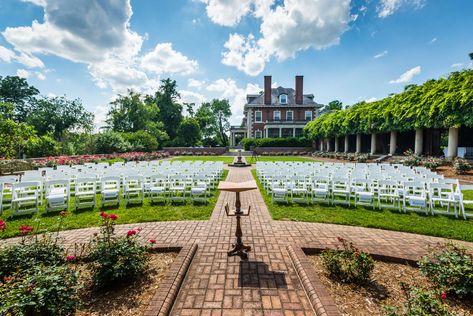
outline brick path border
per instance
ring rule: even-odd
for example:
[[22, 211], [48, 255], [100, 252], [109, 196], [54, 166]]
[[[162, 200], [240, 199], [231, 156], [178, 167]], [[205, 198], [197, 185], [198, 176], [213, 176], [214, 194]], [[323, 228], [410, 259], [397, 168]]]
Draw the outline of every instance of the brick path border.
[[169, 315], [186, 275], [193, 258], [198, 248], [197, 244], [185, 245], [180, 247], [162, 244], [160, 244], [153, 248], [158, 252], [166, 252], [179, 251], [179, 254], [173, 262], [170, 268], [160, 283], [158, 288], [150, 301], [144, 316], [162, 316]]

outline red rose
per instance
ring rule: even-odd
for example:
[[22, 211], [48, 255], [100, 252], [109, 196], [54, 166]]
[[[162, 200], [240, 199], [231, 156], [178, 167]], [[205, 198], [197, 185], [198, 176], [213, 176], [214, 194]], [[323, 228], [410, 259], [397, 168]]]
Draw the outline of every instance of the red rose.
[[70, 255], [66, 257], [66, 260], [69, 262], [71, 262], [75, 260], [75, 256], [71, 255]]
[[101, 212], [100, 215], [102, 218], [102, 219], [106, 219], [108, 216], [109, 215], [104, 212]]
[[109, 217], [112, 221], [114, 221], [118, 219], [118, 216], [115, 214], [110, 214]]
[[136, 231], [139, 232], [143, 229], [141, 228], [135, 228]]
[[33, 229], [33, 228], [27, 225], [22, 225], [19, 229], [19, 230], [22, 235], [26, 235], [32, 231]]
[[5, 221], [0, 219], [0, 231], [2, 231], [2, 232], [6, 230], [7, 226]]
[[442, 300], [445, 300], [447, 297], [447, 293], [446, 292], [442, 292], [441, 295]]
[[137, 233], [137, 231], [135, 230], [129, 230], [127, 233], [127, 237], [129, 237], [133, 235], [136, 235]]
[[151, 244], [156, 244], [156, 240], [154, 239], [150, 239], [149, 242]]

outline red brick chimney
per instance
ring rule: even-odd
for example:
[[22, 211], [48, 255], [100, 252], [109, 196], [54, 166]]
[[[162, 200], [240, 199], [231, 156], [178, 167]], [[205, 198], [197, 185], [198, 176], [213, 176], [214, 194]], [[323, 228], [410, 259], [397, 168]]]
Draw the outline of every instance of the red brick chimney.
[[296, 104], [303, 104], [303, 76], [299, 76], [301, 75], [295, 77], [295, 100]]
[[271, 79], [272, 81], [271, 76], [264, 76], [264, 104], [266, 105], [270, 105], [272, 101], [271, 94], [271, 84], [272, 86]]

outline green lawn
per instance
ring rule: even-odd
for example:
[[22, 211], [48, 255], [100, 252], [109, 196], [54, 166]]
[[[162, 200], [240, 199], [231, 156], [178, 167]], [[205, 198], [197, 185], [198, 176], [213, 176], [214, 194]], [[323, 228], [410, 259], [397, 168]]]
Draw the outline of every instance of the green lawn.
[[[116, 224], [122, 224], [161, 221], [196, 220], [205, 220], [209, 219], [218, 198], [218, 192], [214, 190], [208, 204], [198, 203], [192, 205], [189, 201], [185, 204], [156, 203], [151, 206], [145, 197], [145, 205], [139, 205], [126, 207], [123, 199], [119, 208], [116, 206], [106, 206], [105, 208], [85, 209], [74, 211], [73, 203], [71, 203], [68, 213], [63, 222], [62, 230], [76, 229], [80, 228], [91, 227], [100, 225], [100, 219], [99, 212], [102, 211], [115, 214], [119, 216]], [[16, 216], [10, 220], [10, 210], [5, 211], [0, 216], [7, 224], [7, 228], [4, 232], [0, 232], [0, 239], [12, 237], [19, 235], [19, 227], [23, 225], [28, 225], [35, 228], [39, 226], [40, 232], [57, 230], [60, 217], [57, 211], [46, 214], [43, 207], [37, 215], [28, 215]], [[229, 172], [225, 169], [223, 178], [224, 180]], [[97, 196], [97, 201], [100, 202], [100, 196]]]
[[[194, 161], [198, 160], [207, 161], [223, 161], [225, 164], [232, 163], [234, 158], [233, 156], [180, 156], [182, 157], [177, 157], [170, 159], [173, 161]], [[307, 157], [299, 156], [258, 156], [257, 160], [266, 162], [277, 161], [301, 161], [299, 162], [308, 161], [315, 161]], [[256, 161], [250, 156], [246, 156], [245, 158], [248, 163], [253, 163]]]
[[[385, 229], [397, 231], [401, 231], [468, 241], [473, 241], [473, 219], [466, 220], [453, 218], [452, 216], [432, 215], [427, 216], [413, 212], [405, 214], [401, 214], [396, 211], [386, 210], [374, 210], [367, 208], [360, 207], [328, 206], [325, 204], [316, 204], [310, 205], [296, 204], [272, 203], [271, 198], [265, 191], [256, 175], [256, 170], [251, 170], [255, 178], [273, 219], [280, 220], [329, 223]], [[465, 199], [473, 200], [473, 191], [465, 191]], [[473, 209], [470, 208], [470, 213], [473, 213]]]

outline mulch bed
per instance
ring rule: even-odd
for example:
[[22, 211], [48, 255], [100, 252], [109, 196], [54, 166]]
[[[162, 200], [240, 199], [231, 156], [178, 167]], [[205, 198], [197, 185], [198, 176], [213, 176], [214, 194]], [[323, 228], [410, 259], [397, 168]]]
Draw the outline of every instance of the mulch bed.
[[[417, 268], [407, 265], [377, 261], [372, 274], [372, 280], [369, 284], [363, 285], [344, 284], [330, 278], [322, 264], [321, 259], [318, 255], [308, 256], [322, 283], [327, 289], [335, 302], [341, 314], [349, 316], [382, 315], [386, 315], [383, 305], [396, 306], [400, 306], [406, 301], [401, 286], [401, 282], [431, 290], [435, 287], [420, 272]], [[450, 307], [452, 312], [456, 315], [469, 316], [473, 316], [473, 300], [467, 301], [460, 301], [452, 297], [448, 297], [445, 301]]]
[[159, 286], [162, 279], [171, 266], [172, 263], [177, 256], [177, 253], [172, 252], [168, 253], [151, 253], [148, 268], [145, 274], [140, 278], [134, 282], [125, 286], [117, 287], [104, 292], [94, 291], [90, 288], [91, 280], [91, 276], [85, 264], [77, 268], [80, 268], [82, 281], [89, 285], [82, 295], [83, 307], [75, 314], [79, 316], [104, 315], [110, 316], [133, 315], [141, 315], [145, 312], [152, 297]]
[[437, 169], [437, 173], [444, 175], [444, 177], [449, 178], [454, 178], [464, 182], [469, 182], [466, 184], [473, 184], [473, 170], [471, 170], [465, 174], [463, 175], [459, 175], [455, 173], [453, 168], [450, 166], [442, 166]]

